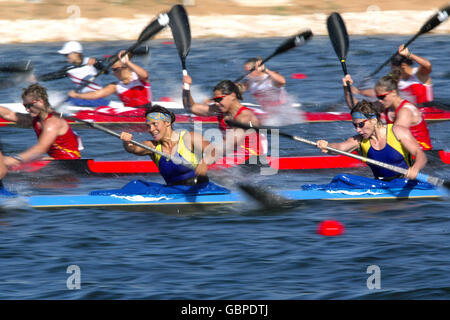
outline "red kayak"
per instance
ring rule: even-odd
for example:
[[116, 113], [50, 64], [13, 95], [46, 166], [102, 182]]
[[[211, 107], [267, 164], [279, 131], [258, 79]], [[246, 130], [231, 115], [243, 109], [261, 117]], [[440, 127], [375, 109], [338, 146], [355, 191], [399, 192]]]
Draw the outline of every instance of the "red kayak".
[[[76, 160], [48, 160], [36, 161], [19, 165], [10, 169], [10, 173], [31, 172], [42, 172], [55, 173], [55, 171], [64, 170], [79, 174], [96, 175], [108, 175], [145, 174], [155, 174], [159, 172], [153, 161], [149, 160], [142, 160], [138, 161], [130, 160], [119, 161], [113, 160], [103, 161], [99, 161], [91, 159], [78, 159]], [[255, 165], [260, 167], [267, 166], [282, 171], [293, 170], [291, 171], [326, 169], [351, 168], [365, 167], [366, 164], [356, 159], [339, 155], [318, 155], [316, 156], [310, 156], [268, 157], [264, 159], [257, 160], [257, 159], [247, 161], [243, 158], [234, 159], [230, 158], [224, 158], [216, 164], [210, 166], [210, 170], [219, 170], [246, 163], [247, 166]], [[427, 151], [430, 165], [435, 165], [450, 164], [450, 152], [439, 150]]]
[[[78, 112], [73, 116], [82, 120], [92, 121], [102, 125], [115, 124], [144, 124], [145, 122], [143, 109], [138, 109], [130, 111], [115, 113], [106, 113], [105, 110], [114, 110], [113, 108], [105, 107], [100, 107], [94, 110], [83, 110]], [[351, 117], [349, 112], [304, 112], [303, 117], [305, 122], [323, 122], [346, 121], [351, 121]], [[419, 108], [427, 121], [445, 121], [450, 120], [450, 111], [447, 111], [432, 107]], [[215, 123], [217, 122], [217, 116], [199, 116], [187, 114], [176, 114], [176, 122], [181, 123], [188, 123], [192, 122]], [[0, 118], [0, 126], [4, 126], [15, 125], [15, 124]], [[70, 120], [71, 123], [75, 123], [75, 121]]]

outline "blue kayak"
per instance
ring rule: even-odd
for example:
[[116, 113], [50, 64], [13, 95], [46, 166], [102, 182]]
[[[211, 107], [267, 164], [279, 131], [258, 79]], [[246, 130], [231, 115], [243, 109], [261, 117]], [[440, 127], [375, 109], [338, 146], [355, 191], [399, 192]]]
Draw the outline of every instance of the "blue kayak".
[[[38, 195], [25, 198], [29, 205], [36, 208], [64, 208], [87, 207], [150, 207], [159, 208], [192, 206], [199, 207], [214, 205], [222, 205], [246, 202], [250, 197], [239, 192], [229, 190], [211, 183], [195, 186], [167, 186], [135, 179], [120, 189], [106, 190], [97, 190], [85, 195]], [[329, 184], [321, 185], [304, 185], [301, 189], [272, 191], [276, 195], [291, 200], [301, 201], [320, 200], [345, 200], [349, 201], [374, 200], [421, 199], [437, 199], [447, 196], [446, 192], [429, 184], [402, 179], [398, 179], [388, 182], [351, 175], [338, 175]], [[2, 201], [15, 196], [0, 196]]]

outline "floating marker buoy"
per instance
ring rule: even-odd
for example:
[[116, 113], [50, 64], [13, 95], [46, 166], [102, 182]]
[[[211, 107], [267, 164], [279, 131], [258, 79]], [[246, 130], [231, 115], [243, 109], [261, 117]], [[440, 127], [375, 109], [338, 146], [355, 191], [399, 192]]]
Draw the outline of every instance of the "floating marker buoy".
[[317, 233], [324, 236], [337, 236], [342, 234], [345, 232], [345, 228], [343, 224], [338, 221], [334, 220], [326, 220], [318, 224], [318, 226]]
[[302, 73], [293, 73], [291, 76], [292, 79], [306, 79], [307, 77], [307, 75]]

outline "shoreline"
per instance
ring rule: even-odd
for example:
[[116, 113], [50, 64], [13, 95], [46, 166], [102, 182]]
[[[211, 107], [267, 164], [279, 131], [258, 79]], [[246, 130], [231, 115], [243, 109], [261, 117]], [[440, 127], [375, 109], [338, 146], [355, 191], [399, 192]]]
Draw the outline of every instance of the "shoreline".
[[[135, 40], [143, 29], [156, 16], [152, 15], [138, 15], [134, 19], [112, 18], [89, 19], [85, 18], [50, 20], [26, 20], [22, 19], [12, 20], [0, 20], [0, 44], [16, 43], [57, 42], [72, 40], [85, 41], [102, 41]], [[314, 35], [327, 35], [326, 22], [327, 14], [321, 13], [296, 16], [264, 15], [227, 15], [189, 16], [190, 25], [192, 38], [241, 38], [282, 37], [291, 36], [305, 29], [311, 29]], [[404, 10], [400, 11], [378, 11], [341, 13], [349, 35], [413, 35], [417, 33], [425, 22], [437, 11], [430, 10], [425, 11]], [[450, 34], [450, 23], [446, 21], [428, 33], [433, 34]], [[168, 27], [155, 37], [155, 39], [171, 39], [172, 35]]]

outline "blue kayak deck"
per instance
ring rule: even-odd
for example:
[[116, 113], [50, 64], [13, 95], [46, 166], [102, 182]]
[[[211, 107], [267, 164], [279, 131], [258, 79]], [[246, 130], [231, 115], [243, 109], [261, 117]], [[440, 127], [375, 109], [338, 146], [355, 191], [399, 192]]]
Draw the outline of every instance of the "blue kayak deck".
[[[142, 206], [185, 206], [192, 205], [196, 206], [219, 205], [239, 203], [248, 201], [249, 197], [237, 192], [233, 192], [226, 194], [188, 195], [174, 195], [158, 196], [150, 195], [45, 195], [31, 196], [26, 199], [31, 207], [40, 208], [107, 207]], [[287, 190], [276, 192], [274, 194], [293, 200], [302, 200], [306, 201], [317, 200], [341, 200], [351, 201], [374, 200], [421, 199], [441, 198], [445, 196], [445, 192], [438, 189], [421, 190], [409, 189], [370, 190], [358, 189], [350, 190]]]

